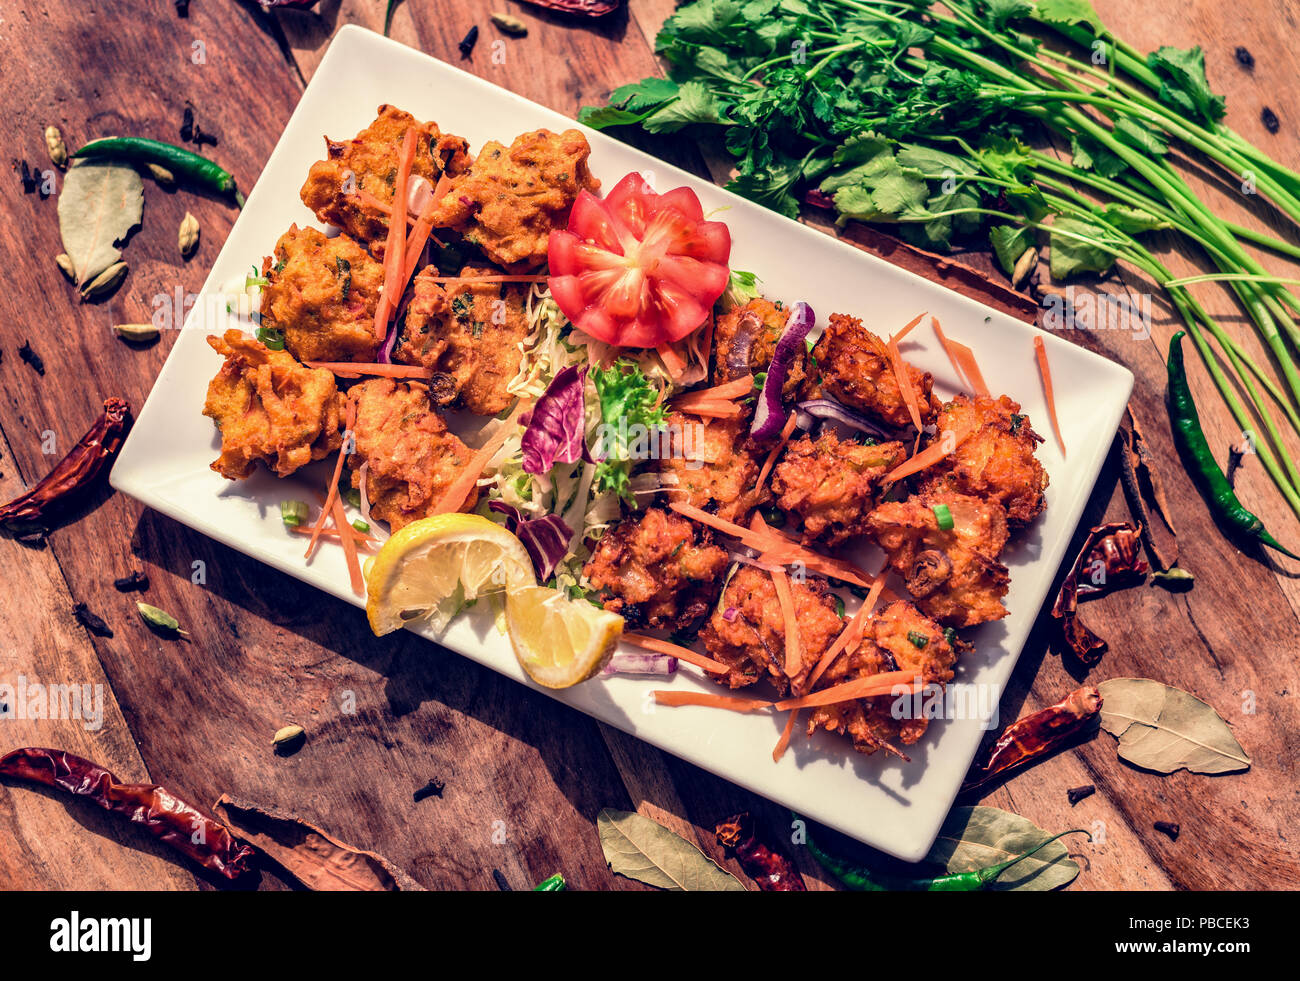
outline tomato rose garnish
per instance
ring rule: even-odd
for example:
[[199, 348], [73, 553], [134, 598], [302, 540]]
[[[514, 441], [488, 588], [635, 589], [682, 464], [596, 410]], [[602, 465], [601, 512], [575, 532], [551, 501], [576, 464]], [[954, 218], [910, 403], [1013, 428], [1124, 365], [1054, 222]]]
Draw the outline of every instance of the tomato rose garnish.
[[722, 222], [705, 221], [699, 199], [691, 189], [682, 187], [657, 195], [639, 173], [630, 173], [603, 200], [583, 190], [573, 205], [567, 230], [552, 230], [548, 242], [549, 290], [560, 309], [577, 328], [597, 339], [620, 346], [650, 348], [679, 340], [701, 326], [729, 282], [730, 233]]

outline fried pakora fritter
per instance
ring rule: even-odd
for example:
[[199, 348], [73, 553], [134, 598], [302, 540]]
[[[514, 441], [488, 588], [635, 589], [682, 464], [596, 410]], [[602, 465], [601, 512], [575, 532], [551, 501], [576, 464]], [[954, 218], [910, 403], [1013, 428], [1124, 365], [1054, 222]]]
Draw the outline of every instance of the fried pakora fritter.
[[231, 480], [249, 478], [260, 459], [281, 478], [341, 447], [340, 398], [332, 372], [302, 366], [286, 351], [275, 351], [233, 328], [222, 337], [207, 337], [209, 345], [227, 360], [209, 384], [203, 414], [212, 418], [222, 433], [221, 455], [210, 467]]
[[800, 664], [791, 676], [786, 674], [785, 621], [772, 575], [766, 571], [747, 565], [738, 569], [727, 584], [723, 597], [699, 635], [708, 656], [730, 666], [727, 675], [710, 675], [717, 681], [737, 689], [768, 678], [781, 693], [804, 694], [812, 671], [843, 627], [835, 599], [824, 580], [816, 578], [791, 583], [799, 635]]
[[623, 615], [630, 627], [666, 628], [673, 630], [691, 629], [707, 613], [717, 596], [728, 561], [728, 552], [714, 544], [711, 533], [675, 513], [661, 508], [653, 508], [628, 517], [601, 537], [583, 572], [594, 588], [611, 595], [603, 601], [605, 609]]
[[[387, 378], [374, 378], [351, 387], [346, 396], [356, 404], [355, 451], [348, 458], [352, 487], [361, 488], [360, 466], [366, 463], [366, 495], [372, 516], [387, 523], [394, 532], [414, 520], [427, 515], [469, 462], [473, 452], [452, 432], [431, 405], [426, 387], [418, 383], [399, 383]], [[470, 492], [461, 510], [472, 511], [478, 497], [476, 488]]]
[[[390, 210], [394, 197], [400, 153], [406, 131], [413, 126], [417, 131], [416, 150], [411, 173], [427, 181], [432, 189], [444, 173], [451, 179], [466, 172], [470, 164], [467, 142], [461, 137], [442, 133], [434, 122], [418, 122], [411, 114], [389, 105], [381, 105], [376, 119], [353, 139], [336, 142], [326, 138], [327, 158], [313, 164], [299, 195], [320, 221], [339, 227], [382, 260], [388, 232]], [[375, 207], [374, 200], [384, 204], [384, 208]]]
[[757, 486], [757, 480], [765, 453], [749, 436], [747, 422], [741, 418], [722, 419], [704, 418], [675, 412], [668, 415], [666, 425], [680, 451], [659, 460], [659, 470], [664, 476], [675, 482], [669, 498], [714, 512], [725, 520], [745, 524], [754, 509], [771, 499], [767, 488]]
[[955, 452], [928, 470], [921, 491], [948, 491], [975, 496], [1000, 503], [1005, 509], [1012, 528], [1022, 527], [1033, 521], [1044, 509], [1049, 476], [1035, 456], [1036, 445], [1044, 440], [1032, 429], [1028, 417], [1020, 412], [1020, 405], [1005, 395], [998, 398], [958, 396], [944, 405], [936, 422], [939, 432], [971, 430], [971, 434], [956, 447]]
[[[830, 314], [828, 325], [812, 351], [820, 378], [811, 393], [820, 393], [881, 422], [892, 429], [905, 429], [913, 424], [894, 372], [885, 342], [863, 326], [861, 319], [841, 314]], [[918, 398], [922, 426], [933, 423], [941, 405], [932, 393], [933, 376], [908, 364], [907, 368]]]
[[[460, 404], [478, 415], [496, 415], [510, 406], [515, 397], [506, 390], [509, 382], [518, 373], [523, 355], [520, 346], [530, 334], [525, 307], [526, 285], [487, 282], [441, 285], [430, 280], [439, 274], [435, 267], [427, 267], [414, 281], [414, 295], [407, 309], [403, 334], [394, 352], [394, 360], [406, 364], [421, 365], [434, 371], [432, 390], [436, 404]], [[458, 275], [466, 277], [496, 273], [494, 269], [464, 267]]]
[[[881, 504], [867, 518], [867, 528], [887, 555], [890, 567], [902, 577], [907, 589], [924, 613], [947, 627], [967, 627], [1002, 618], [1008, 614], [1001, 601], [1009, 589], [1009, 570], [997, 560], [1008, 538], [1007, 514], [999, 503], [949, 492], [912, 495], [907, 501]], [[945, 504], [951, 516], [953, 528], [941, 529], [934, 507]]]
[[597, 192], [601, 183], [591, 175], [587, 162], [591, 148], [581, 131], [570, 129], [558, 135], [544, 128], [517, 136], [509, 148], [495, 141], [485, 143], [467, 172], [452, 179], [452, 190], [441, 198], [434, 216], [434, 227], [455, 229], [467, 242], [477, 246], [492, 263], [519, 269], [536, 267], [546, 260], [550, 230], [567, 225], [569, 211], [581, 189]]
[[883, 477], [907, 457], [907, 449], [901, 441], [870, 445], [842, 439], [828, 427], [816, 440], [807, 435], [791, 442], [773, 471], [772, 486], [778, 508], [801, 518], [804, 543], [833, 547], [854, 536], [866, 534], [865, 518], [873, 507]]
[[[874, 615], [866, 628], [863, 640], [856, 650], [841, 654], [827, 669], [818, 682], [817, 688], [827, 688], [876, 674], [901, 670], [921, 676], [927, 685], [942, 685], [952, 679], [956, 653], [946, 638], [943, 628], [922, 614], [910, 602], [896, 601]], [[821, 728], [849, 736], [858, 752], [869, 754], [883, 748], [904, 758], [896, 744], [909, 745], [918, 742], [928, 726], [928, 719], [911, 711], [910, 698], [903, 718], [894, 718], [895, 695], [883, 695], [813, 708], [807, 731], [810, 736]]]
[[[789, 319], [790, 313], [788, 306], [759, 297], [728, 311], [717, 318], [714, 333], [714, 370], [716, 382], [720, 383], [751, 373], [755, 374], [766, 371], [774, 356], [776, 344]], [[785, 397], [792, 397], [805, 383], [808, 372], [807, 348], [801, 347], [790, 367], [782, 392]]]
[[374, 334], [374, 314], [384, 276], [382, 265], [374, 261], [354, 240], [342, 234], [330, 239], [317, 229], [292, 226], [277, 242], [273, 256], [264, 263], [268, 280], [261, 305], [262, 327], [283, 330], [286, 349], [301, 361], [343, 362], [348, 361], [374, 362], [378, 344]]

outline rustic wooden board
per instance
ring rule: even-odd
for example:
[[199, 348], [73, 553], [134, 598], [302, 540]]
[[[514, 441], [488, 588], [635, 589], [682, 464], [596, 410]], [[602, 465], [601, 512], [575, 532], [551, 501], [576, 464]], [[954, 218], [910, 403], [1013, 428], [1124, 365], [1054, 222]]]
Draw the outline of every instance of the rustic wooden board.
[[[493, 867], [520, 889], [558, 870], [584, 888], [640, 888], [605, 869], [593, 823], [601, 807], [634, 807], [680, 832], [736, 873], [713, 841], [713, 822], [746, 808], [779, 833], [789, 816], [765, 801], [413, 637], [373, 638], [357, 612], [113, 494], [77, 522], [55, 532], [46, 553], [5, 541], [6, 557], [23, 570], [1, 603], [18, 655], [0, 668], [107, 683], [106, 725], [92, 739], [78, 727], [8, 728], [1, 748], [60, 740], [132, 777], [150, 775], [205, 805], [223, 791], [296, 811], [346, 841], [381, 852], [429, 887], [492, 888]], [[1225, 542], [1177, 461], [1163, 411], [1163, 347], [1176, 324], [1159, 303], [1151, 341], [1097, 333], [1073, 338], [1133, 369], [1138, 381], [1133, 404], [1162, 462], [1177, 514], [1184, 562], [1198, 577], [1187, 595], [1142, 586], [1088, 605], [1084, 616], [1114, 647], [1088, 681], [1136, 674], [1188, 688], [1216, 706], [1255, 760], [1250, 773], [1217, 778], [1147, 775], [1118, 761], [1109, 735], [1046, 762], [982, 797], [1051, 828], [1101, 822], [1105, 842], [1070, 846], [1085, 867], [1076, 888], [1296, 887], [1300, 858], [1285, 835], [1297, 825], [1295, 668], [1300, 592], [1295, 577]], [[44, 162], [41, 131], [49, 121], [62, 126], [70, 144], [117, 131], [174, 140], [186, 99], [221, 142], [211, 154], [250, 187], [334, 30], [348, 21], [379, 29], [385, 4], [364, 0], [322, 0], [319, 14], [255, 15], [247, 6], [194, 0], [189, 19], [56, 0], [4, 15], [0, 31], [6, 49], [0, 110], [13, 124], [12, 153]], [[112, 337], [110, 322], [150, 320], [155, 295], [197, 289], [235, 214], [221, 201], [147, 184], [145, 222], [126, 250], [132, 276], [110, 302], [81, 306], [51, 261], [59, 246], [54, 200], [21, 195], [14, 177], [4, 184], [9, 221], [0, 231], [13, 268], [0, 304], [2, 491], [48, 470], [39, 435], [50, 428], [69, 446], [111, 393], [142, 402], [170, 346], [172, 337], [139, 351]], [[651, 44], [672, 0], [639, 0], [606, 22], [588, 25], [507, 2], [405, 0], [397, 9], [392, 36], [567, 114], [629, 80], [658, 72]], [[1097, 0], [1109, 26], [1138, 46], [1205, 44], [1212, 84], [1228, 95], [1229, 123], [1282, 160], [1300, 160], [1300, 106], [1289, 45], [1297, 20], [1294, 4], [1270, 1], [1228, 13], [1208, 0], [1151, 8]], [[5, 785], [0, 803], [0, 886], [192, 886], [203, 881], [140, 839], [37, 791]], [[1055, 700], [1079, 683], [1080, 673], [1051, 652], [1045, 620], [1031, 639], [1000, 710], [1005, 720]], [[110, 581], [141, 563], [155, 583], [146, 598], [174, 613], [194, 635], [194, 643], [163, 640], [148, 630]], [[1238, 480], [1243, 495], [1283, 540], [1300, 541], [1300, 531], [1253, 462]], [[1192, 380], [1213, 443], [1225, 447], [1237, 430], [1194, 358]], [[1114, 470], [1106, 471], [1092, 497], [1088, 522], [1126, 514]], [[74, 596], [109, 619], [117, 636], [91, 643], [69, 616]], [[697, 174], [720, 159], [681, 140], [645, 145]], [[204, 237], [197, 256], [183, 263], [175, 250], [175, 229], [187, 209], [200, 219]], [[269, 736], [289, 720], [306, 726], [310, 739], [294, 756], [274, 755]], [[1258, 347], [1225, 292], [1203, 291], [1228, 328]], [[491, 11], [507, 8], [529, 24], [528, 38], [506, 38], [488, 22]], [[49, 371], [40, 381], [15, 353], [26, 337], [45, 358]], [[1175, 272], [1200, 268], [1171, 241], [1161, 252]], [[462, 61], [456, 43], [477, 22], [482, 33], [472, 58]], [[1283, 131], [1271, 137], [1257, 120], [1264, 101], [1280, 116]], [[1172, 843], [1150, 827], [1158, 818], [1181, 822], [1184, 834]], [[1086, 782], [1099, 791], [1072, 810], [1063, 791]], [[446, 783], [442, 796], [415, 802], [411, 794], [432, 778]], [[1253, 75], [1237, 67], [1231, 52], [1242, 43], [1257, 57]], [[1148, 291], [1141, 280], [1123, 272], [1102, 287]], [[269, 23], [278, 24], [292, 60], [283, 56]], [[1255, 714], [1241, 711], [1248, 691], [1256, 696]], [[825, 877], [803, 865], [814, 888]]]

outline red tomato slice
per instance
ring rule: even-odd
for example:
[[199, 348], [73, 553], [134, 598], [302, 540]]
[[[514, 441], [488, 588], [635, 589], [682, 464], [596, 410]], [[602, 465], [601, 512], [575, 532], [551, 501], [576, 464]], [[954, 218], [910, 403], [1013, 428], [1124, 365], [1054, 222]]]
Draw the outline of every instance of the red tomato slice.
[[704, 220], [701, 204], [692, 189], [682, 187], [657, 195], [638, 173], [630, 173], [603, 200], [583, 190], [573, 205], [567, 230], [552, 230], [548, 247], [550, 292], [561, 310], [577, 328], [602, 341], [624, 347], [654, 347], [679, 340], [701, 326], [729, 282], [730, 234], [724, 223]]

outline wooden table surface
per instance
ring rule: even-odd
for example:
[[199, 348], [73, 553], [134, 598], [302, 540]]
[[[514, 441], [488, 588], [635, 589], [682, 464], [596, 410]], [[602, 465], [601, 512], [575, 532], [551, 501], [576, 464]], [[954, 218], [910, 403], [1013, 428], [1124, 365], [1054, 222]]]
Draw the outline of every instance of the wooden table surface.
[[[105, 693], [102, 728], [65, 720], [2, 721], [0, 749], [48, 744], [96, 759], [127, 779], [160, 781], [206, 807], [223, 792], [296, 811], [342, 839], [384, 854], [428, 887], [493, 889], [492, 868], [519, 889], [561, 869], [576, 888], [642, 888], [607, 871], [593, 823], [602, 807], [636, 809], [678, 831], [736, 873], [713, 841], [713, 822], [744, 808], [779, 830], [784, 812], [766, 801], [411, 635], [374, 638], [359, 612], [107, 490], [40, 548], [0, 539], [8, 583], [1, 596], [0, 681], [101, 684]], [[1197, 575], [1187, 594], [1142, 585], [1089, 604], [1084, 615], [1112, 649], [1086, 676], [1056, 653], [1044, 610], [1000, 707], [1003, 720], [1057, 700], [1077, 684], [1124, 676], [1150, 677], [1192, 691], [1218, 709], [1255, 761], [1247, 774], [1153, 776], [1122, 763], [1108, 734], [1032, 768], [982, 798], [1052, 829], [1084, 825], [1103, 832], [1097, 843], [1071, 845], [1083, 869], [1072, 889], [1300, 887], [1297, 675], [1300, 599], [1296, 564], [1240, 551], [1220, 533], [1177, 459], [1163, 408], [1163, 349], [1178, 323], [1155, 289], [1126, 271], [1103, 280], [1100, 289], [1157, 293], [1153, 337], [1074, 332], [1073, 338], [1135, 372], [1134, 407], [1157, 454], [1176, 509], [1184, 565]], [[337, 27], [350, 22], [381, 29], [382, 0], [322, 0], [318, 12], [259, 16], [251, 3], [193, 0], [184, 20], [163, 0], [146, 5], [66, 0], [0, 3], [0, 105], [10, 156], [47, 167], [41, 131], [56, 123], [72, 146], [102, 134], [125, 133], [174, 140], [186, 104], [221, 143], [209, 153], [251, 187]], [[7, 500], [44, 474], [88, 426], [109, 393], [142, 405], [175, 337], [138, 350], [115, 339], [111, 323], [149, 321], [155, 294], [198, 290], [237, 213], [219, 201], [146, 183], [145, 221], [126, 251], [131, 276], [110, 301], [83, 305], [58, 270], [57, 196], [23, 195], [17, 175], [3, 180], [5, 288], [0, 294], [0, 497]], [[392, 36], [570, 116], [620, 83], [660, 72], [652, 42], [672, 0], [640, 0], [602, 22], [577, 22], [506, 0], [404, 0], [393, 19]], [[1293, 168], [1300, 159], [1300, 100], [1293, 43], [1300, 28], [1300, 6], [1283, 0], [1172, 0], [1148, 4], [1095, 0], [1109, 27], [1141, 49], [1202, 43], [1213, 88], [1228, 95], [1228, 124]], [[62, 796], [3, 781], [0, 785], [0, 887], [203, 889], [216, 884], [148, 838]], [[173, 612], [193, 633], [194, 643], [167, 642], [149, 631], [111, 581], [137, 567], [150, 574], [149, 602]], [[1254, 460], [1248, 460], [1237, 488], [1281, 540], [1300, 541], [1300, 531]], [[1240, 434], [1195, 358], [1190, 372], [1212, 445], [1223, 449]], [[1128, 516], [1113, 463], [1102, 473], [1083, 526]], [[529, 24], [528, 37], [507, 40], [505, 64], [490, 61], [490, 13], [508, 9]], [[1205, 288], [1213, 309], [1252, 350], [1260, 345], [1225, 292]], [[273, 755], [269, 736], [288, 720], [304, 724], [311, 738], [294, 756]], [[175, 229], [187, 209], [204, 230], [197, 256], [179, 261]], [[651, 149], [701, 173], [704, 159], [692, 144], [664, 141]], [[80, 600], [112, 625], [112, 639], [90, 636], [71, 615]], [[1166, 239], [1158, 250], [1176, 274], [1201, 268]], [[474, 57], [462, 61], [455, 45], [474, 23], [484, 32]], [[42, 378], [17, 355], [24, 340], [46, 361]], [[1065, 789], [1091, 782], [1098, 793], [1071, 809]], [[441, 796], [414, 802], [412, 793], [433, 778], [446, 784]], [[1259, 121], [1264, 104], [1279, 116], [1281, 132], [1270, 136]], [[828, 888], [819, 869], [800, 857], [810, 888]], [[1152, 830], [1160, 818], [1182, 825], [1176, 842]], [[1254, 52], [1253, 72], [1234, 62], [1236, 45]], [[1267, 266], [1292, 277], [1298, 270], [1268, 256]], [[1235, 193], [1197, 180], [1213, 200]], [[52, 431], [59, 453], [42, 452]], [[357, 714], [341, 709], [350, 692]]]

